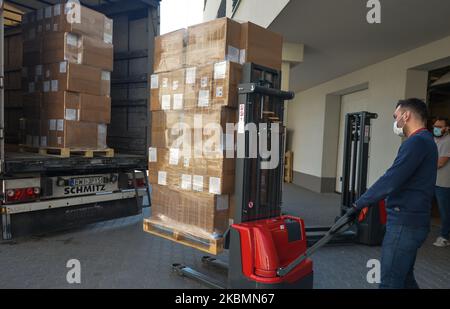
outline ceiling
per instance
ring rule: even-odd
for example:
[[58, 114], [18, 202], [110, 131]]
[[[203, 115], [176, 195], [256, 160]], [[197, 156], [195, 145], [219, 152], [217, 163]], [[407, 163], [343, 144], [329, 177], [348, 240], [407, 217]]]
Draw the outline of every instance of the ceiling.
[[366, 20], [368, 9], [365, 0], [291, 0], [281, 13], [274, 21], [269, 28], [284, 35], [286, 41], [305, 44], [304, 62], [291, 70], [291, 89], [297, 91], [301, 91], [410, 50], [450, 35], [450, 0], [380, 0], [382, 7], [382, 24], [369, 25]]

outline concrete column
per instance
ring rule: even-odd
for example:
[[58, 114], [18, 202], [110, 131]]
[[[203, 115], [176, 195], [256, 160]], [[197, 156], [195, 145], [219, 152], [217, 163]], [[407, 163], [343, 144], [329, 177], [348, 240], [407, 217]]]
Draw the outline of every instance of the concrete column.
[[[296, 43], [289, 43], [287, 42], [283, 44], [282, 67], [282, 79], [281, 86], [282, 90], [286, 91], [290, 91], [290, 72], [291, 68], [303, 62], [304, 54], [304, 45]], [[285, 121], [285, 125], [287, 125], [287, 115], [289, 107], [290, 102], [286, 102], [285, 107], [285, 113], [284, 117]]]
[[426, 102], [428, 94], [428, 79], [429, 75], [428, 71], [422, 70], [418, 70], [410, 69], [407, 73], [407, 77], [405, 93], [405, 99], [412, 98], [417, 98], [422, 100]]

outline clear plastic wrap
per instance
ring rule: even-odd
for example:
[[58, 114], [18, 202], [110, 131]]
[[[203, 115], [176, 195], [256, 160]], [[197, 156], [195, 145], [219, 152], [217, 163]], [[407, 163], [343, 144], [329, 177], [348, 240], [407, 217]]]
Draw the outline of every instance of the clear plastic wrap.
[[149, 165], [151, 184], [166, 185], [175, 190], [179, 190], [195, 192], [208, 192], [212, 194], [231, 194], [234, 189], [234, 159], [225, 158], [224, 153], [227, 136], [224, 132], [227, 123], [235, 123], [236, 117], [236, 110], [228, 108], [217, 108], [208, 110], [202, 109], [180, 111], [156, 112], [152, 113], [152, 146], [149, 150]]
[[[276, 68], [281, 61], [281, 44], [278, 36], [266, 30], [248, 23], [244, 26], [227, 18], [223, 18], [175, 32], [157, 38], [155, 52], [155, 73], [149, 77], [150, 108], [152, 112], [151, 135], [151, 147], [149, 151], [149, 170], [150, 182], [153, 186], [153, 214], [149, 222], [173, 231], [174, 235], [185, 234], [208, 239], [216, 239], [228, 228], [229, 218], [233, 216], [229, 209], [235, 207], [234, 189], [235, 183], [235, 157], [227, 158], [225, 154], [234, 153], [235, 133], [238, 102], [238, 88], [242, 75], [242, 63], [256, 59], [257, 64]], [[227, 124], [233, 124], [233, 132], [228, 132]], [[264, 33], [268, 35], [269, 41], [264, 41]], [[172, 237], [177, 242], [177, 236]]]
[[203, 109], [207, 111], [212, 108], [224, 106], [232, 107], [236, 108], [238, 104], [238, 94], [237, 90], [242, 74], [242, 65], [228, 61], [223, 61], [195, 67], [191, 67], [170, 72], [154, 74], [150, 77], [150, 98], [152, 111], [170, 111]]
[[183, 29], [176, 31], [156, 37], [155, 40], [154, 68], [154, 72], [157, 73], [173, 71], [184, 67], [185, 65], [186, 48], [185, 47], [186, 33], [186, 29]]
[[150, 221], [155, 224], [172, 229], [176, 228], [177, 231], [196, 237], [206, 239], [217, 239], [223, 236], [228, 227], [229, 205], [229, 196], [207, 195], [209, 194], [183, 192], [175, 191], [165, 187], [156, 185], [153, 189], [152, 204], [152, 217]]
[[197, 66], [209, 63], [217, 62], [226, 60], [239, 63], [240, 57], [240, 53], [241, 25], [237, 22], [227, 18], [221, 18], [209, 22], [189, 27], [187, 33], [187, 41], [186, 64], [188, 66]]

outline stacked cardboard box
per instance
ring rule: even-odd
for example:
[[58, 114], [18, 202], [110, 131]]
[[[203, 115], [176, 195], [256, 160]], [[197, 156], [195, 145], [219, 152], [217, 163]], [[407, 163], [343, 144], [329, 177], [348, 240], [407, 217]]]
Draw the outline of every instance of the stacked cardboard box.
[[5, 73], [5, 89], [4, 93], [5, 97], [4, 101], [5, 129], [5, 142], [8, 144], [19, 144], [21, 139], [20, 121], [23, 117], [22, 88], [21, 72], [22, 62], [22, 38], [21, 33], [5, 36], [4, 41], [4, 51]]
[[24, 67], [22, 74], [25, 86], [24, 104], [25, 108], [25, 139], [22, 143], [37, 148], [62, 148], [94, 150], [106, 149], [107, 126], [111, 120], [110, 78], [113, 67], [112, 21], [102, 14], [84, 7], [67, 3], [47, 7], [25, 15], [23, 20], [24, 46], [23, 57]]
[[[151, 132], [151, 147], [149, 151], [149, 168], [150, 182], [153, 186], [152, 214], [151, 223], [203, 238], [216, 238], [223, 234], [228, 227], [229, 211], [235, 184], [235, 158], [226, 156], [234, 147], [234, 130], [237, 118], [238, 96], [238, 85], [241, 81], [243, 63], [254, 61], [260, 65], [281, 70], [281, 60], [282, 38], [278, 35], [250, 23], [241, 24], [227, 18], [223, 18], [177, 31], [156, 38], [154, 69], [156, 73], [151, 76], [150, 89], [150, 98], [152, 115]], [[227, 130], [227, 124], [232, 125], [232, 131]]]

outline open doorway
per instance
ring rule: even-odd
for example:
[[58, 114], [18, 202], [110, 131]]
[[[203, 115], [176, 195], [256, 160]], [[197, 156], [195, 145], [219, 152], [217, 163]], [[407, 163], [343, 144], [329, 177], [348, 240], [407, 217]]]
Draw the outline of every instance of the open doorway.
[[347, 114], [352, 113], [365, 111], [368, 109], [369, 97], [369, 89], [363, 90], [344, 95], [342, 95], [341, 100], [340, 124], [339, 127], [339, 136], [338, 153], [336, 171], [336, 185], [335, 189], [336, 193], [342, 193], [342, 181], [344, 153], [345, 135], [346, 118]]
[[[429, 77], [428, 94], [428, 98], [430, 113], [429, 128], [431, 129], [437, 117], [445, 117], [450, 118], [450, 66], [446, 66], [432, 71], [430, 71]], [[435, 223], [440, 224], [439, 221], [440, 216], [438, 208], [436, 203], [434, 203], [433, 208], [433, 213], [432, 213]]]

